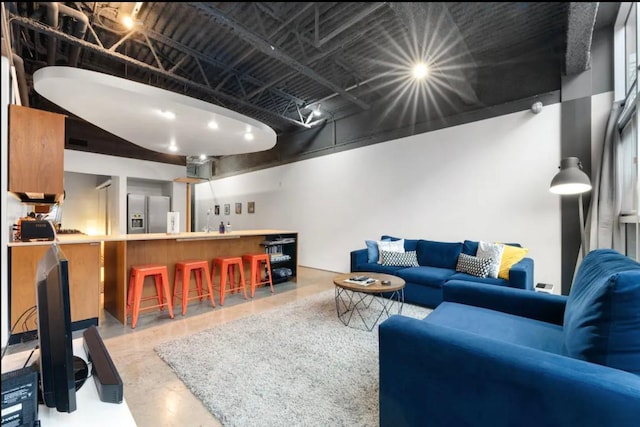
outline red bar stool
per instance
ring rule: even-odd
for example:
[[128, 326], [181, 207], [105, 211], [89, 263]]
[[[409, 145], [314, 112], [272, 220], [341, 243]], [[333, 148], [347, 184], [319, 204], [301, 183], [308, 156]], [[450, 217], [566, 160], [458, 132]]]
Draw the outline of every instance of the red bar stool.
[[[271, 293], [274, 293], [274, 291], [271, 273], [270, 258], [269, 254], [265, 253], [261, 253], [259, 254], [246, 254], [242, 256], [243, 261], [247, 262], [250, 267], [250, 273], [251, 277], [250, 281], [251, 295], [252, 299], [254, 296], [256, 287], [264, 285], [268, 283], [271, 289]], [[265, 271], [265, 279], [261, 280], [261, 269], [264, 264]]]
[[[242, 257], [236, 257], [217, 257], [213, 259], [212, 268], [212, 282], [215, 283], [216, 268], [219, 268], [220, 272], [220, 305], [224, 304], [225, 293], [228, 279], [231, 273], [230, 290], [233, 293], [242, 289], [244, 294], [244, 298], [247, 299], [247, 295], [244, 274], [244, 269]], [[239, 271], [239, 282], [235, 284], [235, 272], [236, 266]]]
[[[159, 307], [162, 311], [166, 305], [169, 311], [170, 318], [174, 318], [172, 302], [169, 297], [171, 295], [169, 285], [167, 267], [164, 265], [152, 264], [142, 265], [132, 266], [130, 270], [127, 298], [127, 316], [132, 312], [132, 321], [131, 325], [132, 329], [136, 327], [139, 314], [141, 310], [140, 306], [142, 301], [157, 299], [158, 304], [150, 306], [145, 306], [142, 310], [145, 310]], [[144, 284], [146, 277], [153, 277], [155, 282], [156, 292], [155, 296], [142, 297]]]
[[[181, 298], [182, 304], [182, 315], [186, 315], [188, 301], [198, 298], [201, 302], [205, 297], [209, 297], [213, 308], [216, 306], [214, 296], [212, 284], [209, 273], [209, 265], [207, 260], [186, 260], [176, 263], [175, 267], [173, 300], [175, 305], [175, 298]], [[195, 277], [196, 285], [197, 290], [189, 290], [192, 271]], [[207, 281], [208, 293], [203, 294], [202, 281], [203, 275]], [[188, 296], [193, 291], [197, 291], [198, 296]], [[180, 281], [181, 283], [181, 293], [178, 293], [178, 287]]]

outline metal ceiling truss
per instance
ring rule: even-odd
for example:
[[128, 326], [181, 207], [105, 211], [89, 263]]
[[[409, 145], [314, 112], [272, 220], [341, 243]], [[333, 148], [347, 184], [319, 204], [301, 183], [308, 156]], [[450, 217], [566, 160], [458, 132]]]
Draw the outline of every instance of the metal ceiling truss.
[[[202, 53], [147, 27], [140, 26], [124, 34], [91, 19], [86, 40], [52, 27], [31, 17], [8, 14], [11, 23], [67, 43], [71, 46], [84, 49], [88, 52], [98, 54], [151, 75], [166, 79], [166, 86], [180, 87], [182, 91], [195, 90], [221, 104], [233, 104], [267, 115], [276, 121], [303, 128], [309, 128], [311, 109], [319, 101], [302, 99], [279, 88], [291, 77], [302, 74], [332, 91], [331, 97], [340, 96], [362, 109], [369, 109], [369, 104], [348, 92], [358, 86], [351, 84], [346, 89], [315, 71], [310, 67], [363, 37], [373, 29], [364, 29], [345, 40], [331, 44], [338, 36], [387, 3], [373, 3], [339, 26], [323, 34], [323, 27], [317, 3], [308, 3], [284, 20], [259, 3], [254, 3], [255, 14], [260, 22], [265, 14], [279, 23], [266, 38], [246, 28], [209, 3], [192, 2], [190, 6], [233, 31], [235, 36], [249, 43], [251, 47], [231, 64], [226, 64], [209, 55]], [[287, 65], [292, 71], [267, 82], [239, 70], [237, 66], [256, 50]], [[314, 50], [303, 63], [275, 47], [278, 41], [283, 40], [293, 32], [305, 53], [307, 46]], [[313, 10], [314, 16], [313, 40], [292, 28], [295, 21]], [[128, 54], [127, 43], [132, 43], [147, 48], [153, 60], [145, 62]], [[213, 86], [206, 67], [212, 67], [224, 77]], [[110, 45], [98, 35], [99, 31], [106, 31], [118, 38]], [[239, 90], [231, 93], [224, 88], [232, 82]], [[351, 73], [351, 82], [362, 80]], [[266, 35], [266, 26], [262, 22], [259, 26]], [[350, 67], [346, 64], [337, 64], [347, 71]], [[273, 107], [265, 108], [265, 100]], [[168, 57], [169, 53], [174, 56], [173, 61]], [[167, 47], [175, 51], [166, 52]]]
[[212, 88], [208, 84], [204, 84], [165, 70], [159, 67], [142, 62], [125, 54], [120, 53], [93, 43], [80, 39], [51, 27], [38, 21], [28, 18], [10, 14], [10, 21], [42, 34], [57, 38], [66, 42], [73, 46], [78, 46], [88, 51], [102, 55], [126, 65], [132, 66], [159, 76], [170, 79], [197, 90], [204, 94], [252, 109], [280, 119], [300, 127], [310, 127], [294, 119], [277, 113], [223, 92]]
[[307, 65], [301, 63], [281, 50], [275, 45], [253, 32], [244, 27], [243, 25], [233, 20], [220, 10], [206, 3], [189, 3], [189, 5], [210, 16], [215, 20], [233, 30], [234, 34], [241, 38], [253, 46], [262, 53], [276, 59], [292, 68], [296, 71], [306, 76], [337, 93], [357, 105], [364, 109], [368, 109], [370, 105], [350, 94], [333, 82], [320, 75]]

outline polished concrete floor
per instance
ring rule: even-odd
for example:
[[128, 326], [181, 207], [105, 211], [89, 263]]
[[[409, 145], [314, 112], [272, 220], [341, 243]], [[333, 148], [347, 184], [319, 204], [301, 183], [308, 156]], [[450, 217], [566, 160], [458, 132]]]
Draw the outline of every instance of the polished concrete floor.
[[179, 426], [183, 427], [216, 426], [221, 425], [176, 376], [170, 368], [154, 353], [154, 347], [161, 342], [192, 334], [219, 324], [264, 311], [333, 288], [332, 279], [337, 273], [301, 267], [298, 271], [297, 281], [275, 285], [275, 293], [271, 294], [268, 287], [258, 289], [254, 298], [245, 300], [241, 294], [226, 294], [224, 306], [220, 306], [216, 297], [216, 309], [205, 302], [190, 302], [186, 315], [182, 316], [180, 309], [176, 310], [174, 319], [170, 319], [166, 313], [158, 311], [142, 313], [134, 330], [128, 325], [123, 325], [106, 313], [101, 315], [99, 330], [124, 382], [125, 399], [139, 427]]

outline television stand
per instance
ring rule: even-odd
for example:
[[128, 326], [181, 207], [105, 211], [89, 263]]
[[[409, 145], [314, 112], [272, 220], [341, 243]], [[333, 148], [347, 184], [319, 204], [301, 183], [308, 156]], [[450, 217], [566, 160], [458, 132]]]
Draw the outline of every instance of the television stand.
[[[71, 413], [57, 412], [55, 408], [49, 408], [44, 405], [39, 405], [38, 412], [38, 417], [44, 427], [73, 427], [77, 426], [108, 427], [114, 426], [123, 427], [135, 427], [136, 423], [124, 398], [120, 404], [102, 402], [94, 385], [82, 386], [77, 393], [77, 410]], [[29, 357], [30, 349], [23, 352], [8, 354], [2, 359], [2, 372], [6, 372], [21, 368]], [[88, 358], [83, 346], [83, 338], [77, 338], [73, 340], [74, 354], [84, 361]], [[92, 376], [86, 379], [90, 382], [96, 379]]]

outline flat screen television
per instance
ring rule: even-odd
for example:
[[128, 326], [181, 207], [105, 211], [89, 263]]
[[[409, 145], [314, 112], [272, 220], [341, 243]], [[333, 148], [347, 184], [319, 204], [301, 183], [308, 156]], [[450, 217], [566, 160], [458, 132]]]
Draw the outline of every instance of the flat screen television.
[[[34, 364], [34, 369], [39, 370], [39, 381], [42, 403], [51, 408], [55, 408], [60, 412], [72, 412], [76, 410], [76, 376], [83, 367], [78, 368], [77, 364], [84, 364], [84, 371], [88, 371], [83, 360], [73, 356], [69, 282], [69, 270], [68, 261], [60, 248], [54, 242], [38, 262], [37, 266], [36, 287], [38, 322], [38, 333], [40, 357]], [[74, 361], [76, 366], [74, 371]]]

